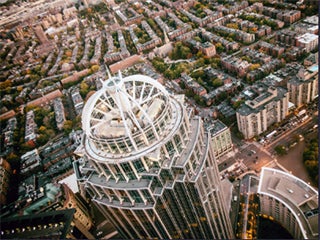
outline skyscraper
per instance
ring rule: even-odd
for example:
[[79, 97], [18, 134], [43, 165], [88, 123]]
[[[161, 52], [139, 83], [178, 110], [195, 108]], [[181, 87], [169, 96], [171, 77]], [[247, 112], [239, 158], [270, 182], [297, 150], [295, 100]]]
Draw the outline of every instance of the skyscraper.
[[191, 111], [184, 106], [182, 97], [170, 95], [161, 84], [149, 77], [141, 75], [134, 75], [123, 78], [120, 73], [103, 82], [103, 87], [90, 97], [84, 107], [82, 117], [82, 124], [84, 132], [82, 143], [75, 153], [82, 157], [75, 166], [80, 187], [83, 191], [99, 209], [114, 225], [123, 238], [158, 238], [229, 239], [234, 237], [223, 194], [221, 188], [219, 174], [211, 145], [209, 133], [205, 132], [201, 118], [193, 115]]

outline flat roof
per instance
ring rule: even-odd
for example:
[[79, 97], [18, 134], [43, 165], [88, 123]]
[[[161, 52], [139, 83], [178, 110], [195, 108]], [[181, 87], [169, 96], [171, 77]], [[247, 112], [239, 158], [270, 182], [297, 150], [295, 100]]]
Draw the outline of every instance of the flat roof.
[[79, 190], [77, 182], [77, 178], [75, 173], [73, 173], [73, 174], [59, 181], [60, 184], [64, 183], [71, 189], [73, 193], [75, 193], [79, 192]]
[[267, 195], [277, 200], [285, 205], [295, 217], [298, 223], [305, 238], [313, 238], [318, 235], [318, 222], [314, 220], [318, 215], [318, 211], [316, 211], [318, 208], [318, 192], [309, 185], [300, 179], [286, 172], [272, 168], [262, 167], [261, 175], [258, 189], [258, 193], [261, 194]]
[[310, 42], [318, 39], [318, 35], [310, 33], [306, 33], [300, 36], [296, 37], [297, 41], [301, 42], [302, 43], [308, 43]]
[[213, 136], [218, 133], [227, 128], [227, 127], [224, 123], [219, 120], [215, 120], [208, 128], [208, 130], [211, 134], [211, 136]]

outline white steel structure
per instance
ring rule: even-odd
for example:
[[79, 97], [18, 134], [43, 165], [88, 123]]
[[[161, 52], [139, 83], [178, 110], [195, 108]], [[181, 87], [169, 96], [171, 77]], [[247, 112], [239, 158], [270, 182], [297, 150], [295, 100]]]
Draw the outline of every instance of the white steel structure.
[[135, 75], [123, 78], [120, 73], [115, 77], [111, 77], [103, 83], [103, 87], [90, 97], [83, 110], [82, 121], [84, 133], [82, 144], [75, 152], [83, 159], [75, 164], [75, 168], [79, 183], [83, 191], [100, 210], [105, 217], [109, 218], [123, 238], [139, 239], [144, 238], [151, 238], [170, 239], [174, 238], [205, 239], [230, 239], [234, 238], [230, 221], [220, 184], [220, 179], [211, 144], [209, 134], [205, 132], [200, 118], [193, 116], [191, 111], [187, 111], [183, 104], [183, 98], [171, 96], [162, 85], [149, 77], [141, 75]]
[[258, 189], [258, 193], [260, 196], [260, 213], [269, 216], [279, 223], [290, 232], [294, 239], [319, 239], [318, 221], [319, 217], [318, 198], [318, 192], [309, 185], [300, 179], [288, 173], [276, 169], [263, 167], [262, 170]]

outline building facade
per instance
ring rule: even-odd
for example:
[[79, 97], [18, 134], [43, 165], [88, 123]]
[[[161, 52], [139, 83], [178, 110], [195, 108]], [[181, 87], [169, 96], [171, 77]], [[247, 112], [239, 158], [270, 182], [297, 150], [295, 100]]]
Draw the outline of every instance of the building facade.
[[230, 130], [225, 124], [218, 120], [215, 120], [213, 124], [208, 127], [208, 131], [210, 132], [211, 136], [212, 146], [215, 158], [217, 160], [228, 153], [233, 151], [233, 147]]
[[318, 46], [318, 40], [319, 36], [316, 34], [309, 33], [305, 33], [305, 34], [296, 37], [297, 46], [305, 48], [306, 52], [309, 52], [316, 49]]
[[209, 133], [205, 132], [201, 119], [195, 116], [183, 106], [183, 97], [171, 96], [161, 84], [149, 77], [142, 75], [135, 75], [123, 78], [119, 72], [119, 76], [111, 77], [103, 83], [103, 87], [88, 100], [84, 108], [82, 119], [84, 133], [82, 143], [75, 152], [81, 157], [75, 165], [75, 170], [82, 193], [89, 198], [100, 210], [103, 215], [111, 221], [118, 231], [122, 238], [155, 238], [230, 239], [234, 237], [222, 190], [218, 171], [210, 141]]
[[1, 181], [0, 188], [0, 205], [3, 205], [7, 203], [7, 195], [9, 187], [9, 183], [11, 172], [11, 168], [10, 164], [6, 160], [1, 157], [0, 160], [0, 183]]
[[[89, 210], [81, 196], [73, 193], [69, 187], [65, 184], [59, 184], [47, 183], [44, 187], [40, 187], [39, 189], [32, 191], [28, 193], [23, 197], [14, 202], [14, 208], [7, 211], [3, 211], [2, 215], [2, 219], [9, 219], [19, 217], [24, 217], [28, 216], [32, 218], [42, 214], [50, 214], [57, 211], [62, 210], [74, 210], [71, 218], [70, 223], [72, 227], [73, 233], [74, 238], [79, 239], [92, 239], [95, 237], [91, 234], [90, 230], [93, 225]], [[46, 222], [43, 224], [47, 224]]]
[[319, 215], [318, 202], [318, 192], [309, 185], [296, 177], [280, 170], [263, 167], [262, 170], [258, 188], [258, 193], [260, 197], [260, 213], [270, 218], [279, 223], [296, 239], [318, 239], [318, 219]]
[[[307, 104], [315, 99], [318, 95], [318, 71], [311, 72], [306, 69], [301, 69], [296, 76], [292, 78], [288, 81], [287, 86], [289, 94], [289, 101], [293, 103], [297, 108], [299, 108], [306, 104]], [[315, 67], [316, 65], [310, 67], [311, 69]]]
[[245, 101], [236, 112], [237, 122], [239, 131], [242, 133], [245, 139], [249, 139], [259, 135], [265, 131], [266, 131], [268, 127], [275, 123], [283, 120], [288, 114], [288, 93], [284, 88], [278, 87], [269, 86], [266, 91], [264, 90], [262, 84], [256, 93], [257, 95], [254, 99]]

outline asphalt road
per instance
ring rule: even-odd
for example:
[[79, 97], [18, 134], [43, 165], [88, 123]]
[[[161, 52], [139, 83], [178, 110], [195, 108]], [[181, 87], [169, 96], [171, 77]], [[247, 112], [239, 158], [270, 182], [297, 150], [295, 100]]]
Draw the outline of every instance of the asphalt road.
[[266, 146], [265, 145], [265, 149], [271, 153], [274, 153], [274, 148], [278, 145], [282, 145], [287, 146], [289, 143], [294, 141], [294, 137], [300, 135], [304, 136], [307, 132], [309, 130], [316, 124], [317, 124], [318, 118], [318, 114], [316, 113], [312, 116], [313, 117], [306, 120], [306, 121], [295, 126], [295, 128], [289, 130], [274, 138], [271, 143]]

